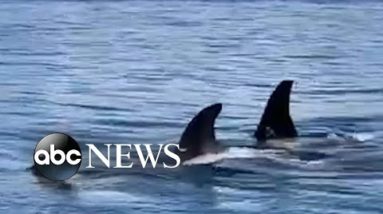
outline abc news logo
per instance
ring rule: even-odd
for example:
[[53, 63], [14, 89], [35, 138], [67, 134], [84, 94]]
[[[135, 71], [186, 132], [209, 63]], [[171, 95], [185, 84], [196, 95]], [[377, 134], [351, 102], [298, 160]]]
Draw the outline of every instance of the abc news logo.
[[34, 166], [38, 173], [43, 176], [51, 180], [61, 181], [69, 178], [76, 174], [80, 167], [82, 159], [82, 155], [81, 150], [78, 143], [74, 139], [68, 135], [61, 133], [55, 133], [47, 136], [42, 139], [37, 145], [35, 149], [34, 156]]
[[[53, 133], [43, 138], [36, 146], [34, 153], [34, 167], [37, 172], [44, 177], [50, 180], [57, 181], [63, 181], [68, 179], [75, 175], [80, 168], [82, 161], [82, 153], [79, 145], [71, 136], [61, 133]], [[143, 144], [146, 151], [146, 155], [142, 148], [141, 149], [142, 144], [133, 144], [142, 168], [146, 168], [149, 161], [152, 168], [156, 168], [161, 152], [163, 152], [168, 159], [171, 159], [173, 164], [162, 162], [163, 168], [176, 168], [181, 164], [181, 160], [175, 149], [180, 150], [178, 144], [160, 144], [154, 146], [158, 146], [158, 151], [156, 155], [151, 148], [152, 144]], [[123, 163], [123, 158], [128, 161], [130, 158], [130, 151], [132, 148], [132, 144], [104, 144], [107, 150], [107, 154], [106, 155], [102, 152], [93, 144], [85, 144], [88, 148], [88, 163], [86, 168], [95, 168], [92, 163], [92, 158], [97, 157], [106, 168], [111, 168], [111, 146], [115, 148], [115, 164], [112, 168], [133, 168], [133, 162], [127, 163]], [[129, 152], [123, 153], [123, 149]]]

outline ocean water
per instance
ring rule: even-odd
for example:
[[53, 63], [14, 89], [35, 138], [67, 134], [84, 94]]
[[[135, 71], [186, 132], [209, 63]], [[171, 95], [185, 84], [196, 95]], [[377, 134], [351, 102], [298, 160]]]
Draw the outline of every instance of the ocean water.
[[[160, 213], [311, 213], [383, 213], [383, 3], [376, 1], [147, 1], [37, 1], [9, 0], [0, 2], [0, 213]], [[159, 143], [176, 142], [190, 119], [202, 108], [214, 102], [222, 102], [224, 107], [216, 122], [217, 138], [230, 149], [223, 154], [201, 157], [200, 161], [215, 162], [207, 165], [193, 164], [174, 173], [162, 174], [127, 171], [121, 173], [81, 172], [65, 183], [54, 183], [43, 181], [26, 170], [32, 163], [33, 150], [37, 142], [45, 135], [54, 131], [69, 133], [83, 145], [87, 143]], [[299, 154], [299, 150], [326, 153], [324, 158], [308, 159], [286, 154], [283, 150], [242, 148], [238, 145], [255, 146], [256, 142], [252, 137], [268, 97], [275, 86], [283, 79], [293, 79], [295, 83], [291, 99], [291, 113], [301, 137], [296, 142], [278, 142]]]

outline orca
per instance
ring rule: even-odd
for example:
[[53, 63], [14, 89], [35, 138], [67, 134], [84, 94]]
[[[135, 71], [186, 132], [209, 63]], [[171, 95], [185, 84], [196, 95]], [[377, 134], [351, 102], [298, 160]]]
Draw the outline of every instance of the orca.
[[[257, 128], [253, 135], [256, 139], [256, 144], [252, 146], [239, 145], [243, 147], [259, 149], [282, 149], [290, 155], [298, 157], [302, 160], [315, 160], [327, 157], [326, 154], [314, 151], [307, 151], [299, 150], [293, 146], [300, 140], [296, 140], [298, 133], [290, 114], [290, 96], [294, 80], [284, 80], [279, 83], [271, 94], [269, 98]], [[180, 149], [178, 153], [182, 162], [207, 154], [217, 154], [222, 152], [231, 147], [222, 145], [216, 140], [214, 124], [217, 117], [222, 110], [222, 103], [215, 103], [201, 110], [189, 123], [181, 136], [179, 143]]]
[[215, 126], [214, 128], [215, 121], [222, 109], [222, 103], [216, 103], [202, 109], [189, 123], [180, 138], [179, 145], [180, 149], [178, 153], [180, 157], [182, 162], [207, 153], [217, 153], [223, 150], [222, 146], [220, 146], [215, 136]]
[[299, 157], [300, 160], [315, 160], [327, 158], [329, 155], [321, 152], [300, 150], [296, 148], [302, 143], [306, 142], [318, 142], [318, 139], [308, 139], [299, 137], [297, 130], [290, 114], [290, 97], [294, 80], [284, 80], [279, 83], [271, 94], [269, 98], [256, 130], [253, 135], [257, 139], [256, 149], [281, 149], [293, 156]]
[[[290, 96], [294, 80], [284, 80], [279, 83], [271, 94], [268, 100], [256, 130], [253, 134], [257, 142], [253, 145], [239, 145], [233, 147], [256, 149], [262, 150], [267, 149], [282, 150], [291, 156], [297, 157], [301, 160], [316, 160], [328, 157], [327, 154], [315, 151], [300, 150], [297, 145], [301, 139], [297, 140], [298, 133], [290, 114]], [[181, 150], [186, 151], [179, 154], [183, 163], [184, 162], [199, 156], [207, 154], [215, 154], [223, 152], [232, 147], [220, 145], [215, 136], [214, 122], [222, 109], [222, 103], [216, 103], [201, 110], [192, 120], [188, 125], [183, 134], [179, 143]]]
[[258, 141], [264, 141], [269, 139], [282, 138], [293, 138], [298, 136], [295, 126], [292, 119], [290, 115], [290, 97], [293, 81], [291, 80], [285, 80], [280, 83], [272, 93], [268, 101], [265, 109], [262, 116], [254, 135]]

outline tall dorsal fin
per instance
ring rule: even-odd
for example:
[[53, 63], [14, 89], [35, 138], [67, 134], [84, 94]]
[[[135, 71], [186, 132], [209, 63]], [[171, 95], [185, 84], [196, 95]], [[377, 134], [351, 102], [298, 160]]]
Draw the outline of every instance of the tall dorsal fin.
[[295, 128], [294, 124], [290, 116], [289, 108], [290, 98], [291, 89], [294, 81], [288, 80], [284, 80], [279, 84], [271, 95], [269, 99], [257, 129], [254, 135], [259, 140], [264, 140], [272, 138], [289, 138], [297, 136], [297, 132]]
[[191, 121], [187, 126], [181, 137], [179, 144], [181, 152], [182, 150], [181, 159], [186, 160], [210, 151], [216, 148], [218, 144], [215, 138], [215, 131], [214, 126], [215, 120], [222, 109], [222, 103], [216, 103], [205, 108], [200, 111]]

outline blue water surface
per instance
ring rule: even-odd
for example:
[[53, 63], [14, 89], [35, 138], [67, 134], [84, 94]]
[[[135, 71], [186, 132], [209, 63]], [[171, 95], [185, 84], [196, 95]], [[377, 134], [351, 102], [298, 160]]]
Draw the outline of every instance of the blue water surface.
[[[0, 213], [14, 214], [25, 213], [183, 213], [290, 213], [299, 214], [348, 213], [383, 213], [383, 3], [379, 1], [124, 1], [39, 1], [9, 0], [0, 2]], [[54, 131], [69, 133], [83, 145], [87, 143], [158, 143], [177, 142], [185, 126], [200, 109], [214, 102], [224, 102], [224, 108], [216, 123], [217, 138], [224, 144], [236, 148], [234, 152], [239, 158], [224, 159], [213, 165], [188, 167], [173, 174], [119, 173], [80, 173], [65, 183], [60, 184], [42, 181], [25, 169], [31, 165], [34, 146], [45, 135]], [[301, 136], [309, 139], [293, 144], [291, 150], [306, 149], [327, 154], [327, 158], [311, 160], [285, 154], [275, 150], [245, 150], [235, 146], [256, 144], [252, 136], [269, 95], [277, 83], [284, 79], [292, 79], [296, 82], [291, 99], [291, 112]], [[251, 158], [243, 158], [247, 152]]]

